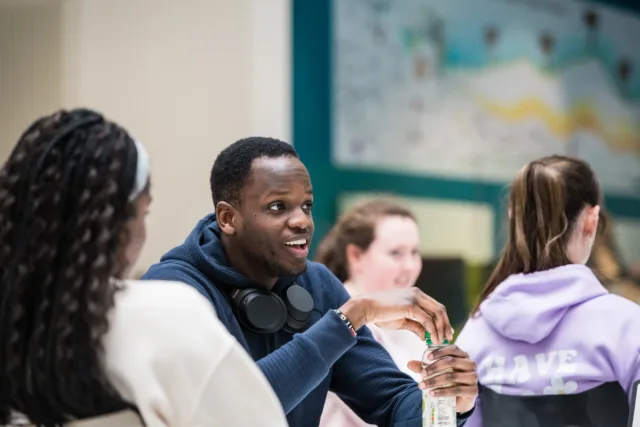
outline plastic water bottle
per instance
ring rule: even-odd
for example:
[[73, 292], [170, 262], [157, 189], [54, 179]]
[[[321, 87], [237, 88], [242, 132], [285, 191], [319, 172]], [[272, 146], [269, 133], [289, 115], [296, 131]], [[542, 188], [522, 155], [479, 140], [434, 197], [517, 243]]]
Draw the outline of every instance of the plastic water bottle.
[[[429, 392], [434, 389], [425, 389], [422, 393], [422, 413], [423, 427], [456, 427], [456, 397], [437, 397], [431, 396]], [[445, 339], [443, 344], [439, 345], [434, 345], [431, 340], [429, 332], [426, 332], [425, 340], [427, 347], [422, 358], [423, 369], [437, 360], [429, 360], [427, 356], [435, 350], [445, 347], [450, 343]], [[453, 372], [452, 368], [435, 373], [423, 379], [428, 379], [447, 372]], [[454, 384], [449, 384], [436, 388], [445, 388], [454, 386]]]

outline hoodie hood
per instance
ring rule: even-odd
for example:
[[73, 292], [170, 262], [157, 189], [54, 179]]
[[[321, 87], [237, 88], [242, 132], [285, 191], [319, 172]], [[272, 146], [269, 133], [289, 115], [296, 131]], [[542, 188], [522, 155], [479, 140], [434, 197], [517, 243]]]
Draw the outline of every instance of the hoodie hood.
[[[161, 262], [168, 261], [181, 261], [193, 266], [213, 283], [238, 288], [247, 288], [257, 286], [245, 276], [230, 266], [221, 239], [221, 233], [214, 213], [206, 216], [198, 222], [183, 244], [169, 251], [161, 258]], [[288, 276], [280, 279], [274, 288], [274, 292], [281, 286], [294, 280], [296, 276]]]
[[572, 264], [541, 272], [513, 275], [497, 286], [494, 292], [480, 305], [480, 313], [489, 325], [500, 334], [509, 339], [534, 344], [546, 338], [560, 322], [570, 308], [608, 293], [590, 269], [583, 265]]

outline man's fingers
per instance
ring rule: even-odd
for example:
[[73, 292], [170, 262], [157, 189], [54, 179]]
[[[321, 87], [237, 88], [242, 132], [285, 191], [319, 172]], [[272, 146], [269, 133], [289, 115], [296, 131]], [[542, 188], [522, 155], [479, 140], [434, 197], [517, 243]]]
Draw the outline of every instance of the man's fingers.
[[453, 369], [456, 371], [472, 372], [475, 376], [476, 374], [475, 370], [476, 366], [474, 362], [468, 359], [454, 358], [448, 356], [430, 365], [426, 366], [423, 370], [423, 376], [427, 377], [438, 373], [443, 371], [447, 369]]
[[440, 371], [451, 368], [457, 371], [467, 371], [476, 372], [476, 365], [468, 356], [468, 354], [455, 345], [450, 345], [436, 350], [429, 355], [430, 360], [434, 360], [423, 370], [425, 371], [424, 375], [428, 376]]
[[452, 329], [446, 310], [445, 306], [418, 289], [416, 292], [416, 303], [424, 312], [432, 318], [436, 328], [436, 332], [435, 334], [429, 331], [436, 340], [438, 344], [442, 343], [444, 338], [451, 340], [452, 338]]
[[477, 384], [477, 376], [472, 372], [457, 372], [448, 372], [425, 379], [421, 383], [420, 388], [425, 389], [431, 389], [439, 387], [455, 386], [459, 385], [464, 386], [472, 386]]
[[429, 303], [433, 306], [432, 313], [435, 319], [436, 326], [440, 334], [439, 335], [440, 342], [441, 344], [446, 337], [450, 342], [453, 338], [452, 333], [453, 329], [450, 323], [446, 309], [446, 307], [431, 297], [423, 293], [422, 297], [425, 304]]
[[424, 366], [420, 360], [413, 360], [406, 364], [408, 369], [414, 372], [422, 374], [423, 377], [428, 377], [449, 369], [459, 372], [470, 372], [477, 377], [476, 369], [476, 365], [471, 359], [451, 356], [446, 356], [428, 365]]
[[414, 305], [411, 310], [410, 317], [414, 319], [423, 325], [423, 329], [422, 334], [420, 337], [421, 341], [425, 339], [425, 331], [429, 332], [432, 337], [437, 337], [438, 335], [437, 327], [434, 321], [434, 317], [429, 314], [423, 310], [420, 306]]
[[401, 325], [400, 329], [404, 329], [412, 332], [416, 334], [420, 340], [424, 340], [425, 334], [425, 328], [423, 324], [417, 321], [410, 319], [404, 319], [404, 323]]
[[464, 386], [460, 385], [456, 385], [456, 386], [445, 388], [433, 390], [429, 392], [432, 396], [437, 397], [449, 397], [451, 396], [467, 398], [476, 398], [478, 391], [478, 385], [468, 385]]
[[421, 373], [425, 377], [432, 375], [450, 368], [459, 371], [476, 372], [476, 364], [470, 359], [466, 353], [454, 345], [452, 345], [439, 349], [433, 352], [434, 357], [434, 361], [423, 367], [422, 361], [415, 360], [408, 362], [407, 366], [412, 372]]
[[457, 345], [453, 344], [434, 350], [430, 355], [430, 360], [436, 360], [444, 357], [449, 356], [460, 358], [469, 358], [468, 354], [461, 349]]
[[413, 372], [417, 373], [421, 373], [422, 369], [422, 362], [417, 360], [413, 360], [409, 362], [408, 361], [407, 368]]

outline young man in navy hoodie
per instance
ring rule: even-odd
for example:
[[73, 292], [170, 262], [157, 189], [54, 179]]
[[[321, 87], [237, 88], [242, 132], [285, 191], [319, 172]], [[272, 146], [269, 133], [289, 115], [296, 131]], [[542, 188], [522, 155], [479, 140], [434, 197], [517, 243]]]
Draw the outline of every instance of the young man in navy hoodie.
[[[318, 425], [328, 391], [336, 392], [365, 422], [381, 426], [421, 426], [421, 388], [455, 383], [455, 387], [435, 391], [438, 396], [457, 396], [458, 427], [463, 425], [473, 409], [478, 389], [474, 364], [463, 351], [452, 345], [440, 350], [435, 356], [442, 359], [423, 372], [424, 377], [451, 367], [455, 372], [437, 376], [418, 384], [399, 370], [389, 355], [373, 338], [365, 323], [375, 323], [380, 327], [411, 330], [423, 339], [427, 330], [435, 342], [451, 339], [452, 331], [444, 307], [417, 289], [405, 289], [350, 298], [340, 281], [323, 265], [306, 260], [313, 232], [312, 208], [313, 196], [310, 176], [292, 146], [276, 139], [255, 137], [240, 140], [221, 152], [213, 165], [210, 182], [215, 211], [200, 221], [182, 245], [171, 250], [145, 274], [144, 279], [178, 280], [191, 285], [209, 299], [227, 328], [247, 350], [265, 374], [282, 403], [291, 427], [310, 427]], [[246, 400], [246, 410], [251, 410], [251, 396], [237, 396]], [[420, 362], [413, 362], [413, 370], [420, 372]]]

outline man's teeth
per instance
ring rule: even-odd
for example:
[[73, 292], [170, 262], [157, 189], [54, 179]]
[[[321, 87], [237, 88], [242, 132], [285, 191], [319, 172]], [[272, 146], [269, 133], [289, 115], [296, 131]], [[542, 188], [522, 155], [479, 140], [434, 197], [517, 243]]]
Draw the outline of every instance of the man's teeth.
[[305, 245], [307, 241], [305, 240], [307, 239], [300, 239], [302, 240], [297, 240], [284, 243], [287, 245], [293, 246], [294, 245]]

